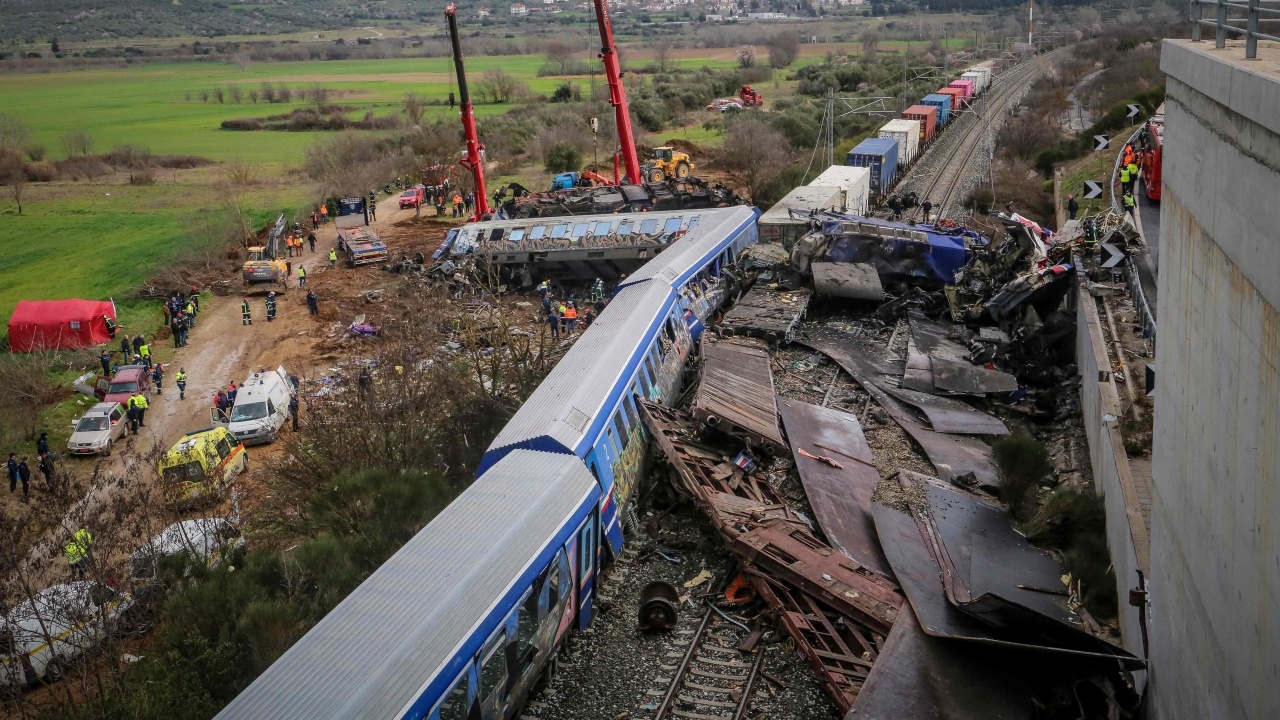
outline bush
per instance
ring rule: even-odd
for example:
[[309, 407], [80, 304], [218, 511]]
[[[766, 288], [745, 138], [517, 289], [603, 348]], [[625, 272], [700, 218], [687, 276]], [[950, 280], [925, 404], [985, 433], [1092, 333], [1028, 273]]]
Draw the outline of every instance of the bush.
[[156, 180], [154, 171], [151, 168], [147, 167], [135, 171], [131, 173], [129, 179], [130, 185], [143, 186], [154, 184]]
[[575, 171], [579, 168], [581, 159], [579, 151], [568, 142], [558, 142], [547, 152], [544, 166], [547, 172], [556, 173]]
[[36, 144], [26, 146], [25, 152], [29, 160], [33, 162], [39, 162], [43, 160], [45, 155], [46, 149], [44, 145]]
[[25, 166], [25, 170], [28, 180], [34, 182], [49, 182], [55, 180], [58, 174], [56, 166], [53, 163], [45, 161], [31, 162]]
[[1056, 490], [1048, 496], [1036, 514], [1023, 528], [1028, 539], [1039, 546], [1053, 548], [1062, 551], [1063, 564], [1075, 580], [1080, 580], [1083, 588], [1083, 599], [1092, 614], [1104, 620], [1115, 618], [1117, 613], [1117, 587], [1106, 539], [1106, 525], [1105, 508], [1102, 498], [1085, 490], [1064, 487]]
[[1009, 505], [1012, 514], [1021, 520], [1029, 517], [1033, 509], [1039, 484], [1052, 476], [1053, 466], [1047, 451], [1042, 443], [1026, 434], [1020, 432], [998, 438], [992, 444], [993, 456], [1001, 475], [1000, 494], [1003, 501]]

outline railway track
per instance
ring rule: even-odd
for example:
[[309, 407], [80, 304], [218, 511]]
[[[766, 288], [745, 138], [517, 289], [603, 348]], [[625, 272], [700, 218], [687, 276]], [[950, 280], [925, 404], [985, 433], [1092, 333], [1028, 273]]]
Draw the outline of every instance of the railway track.
[[959, 193], [964, 186], [973, 161], [989, 132], [998, 127], [997, 121], [1020, 99], [1030, 80], [1048, 67], [1061, 50], [1055, 50], [1018, 66], [1000, 78], [986, 96], [984, 113], [980, 117], [972, 115], [959, 137], [950, 139], [953, 144], [930, 179], [918, 193], [921, 199], [931, 198], [938, 218], [948, 214], [960, 200]]
[[746, 629], [721, 617], [714, 609], [709, 608], [693, 627], [688, 620], [674, 631], [673, 640], [663, 659], [662, 670], [669, 676], [657, 678], [657, 682], [666, 682], [666, 686], [650, 689], [646, 694], [654, 700], [645, 706], [640, 716], [656, 720], [679, 718], [685, 720], [741, 720], [749, 710], [756, 684], [762, 672], [763, 652], [759, 647], [748, 653], [738, 649], [749, 633]]

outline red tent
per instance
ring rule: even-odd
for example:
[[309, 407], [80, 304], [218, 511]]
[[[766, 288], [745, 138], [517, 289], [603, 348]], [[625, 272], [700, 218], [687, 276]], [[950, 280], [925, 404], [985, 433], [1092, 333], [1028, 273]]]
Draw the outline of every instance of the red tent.
[[10, 348], [12, 352], [23, 352], [91, 347], [110, 340], [106, 317], [115, 322], [116, 314], [114, 302], [71, 299], [50, 301], [20, 301], [14, 311], [8, 324]]

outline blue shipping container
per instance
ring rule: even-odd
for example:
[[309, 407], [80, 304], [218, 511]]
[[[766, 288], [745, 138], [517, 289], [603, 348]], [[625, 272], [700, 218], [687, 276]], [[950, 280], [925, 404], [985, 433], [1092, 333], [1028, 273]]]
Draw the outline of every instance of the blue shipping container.
[[937, 125], [940, 128], [948, 122], [951, 110], [951, 100], [952, 96], [945, 94], [931, 94], [926, 96], [921, 100], [921, 104], [926, 105], [934, 106], [939, 108], [938, 113]]
[[848, 153], [846, 165], [870, 168], [870, 188], [873, 193], [885, 193], [896, 175], [898, 159], [898, 145], [896, 140], [883, 138], [868, 138]]

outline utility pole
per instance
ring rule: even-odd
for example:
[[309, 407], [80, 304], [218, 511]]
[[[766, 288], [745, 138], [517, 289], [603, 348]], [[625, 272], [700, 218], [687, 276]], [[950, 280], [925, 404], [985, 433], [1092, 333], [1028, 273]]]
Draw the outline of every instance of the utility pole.
[[1033, 37], [1033, 31], [1034, 21], [1033, 17], [1034, 9], [1034, 0], [1029, 0], [1028, 5], [1028, 45], [1032, 45], [1034, 48]]

